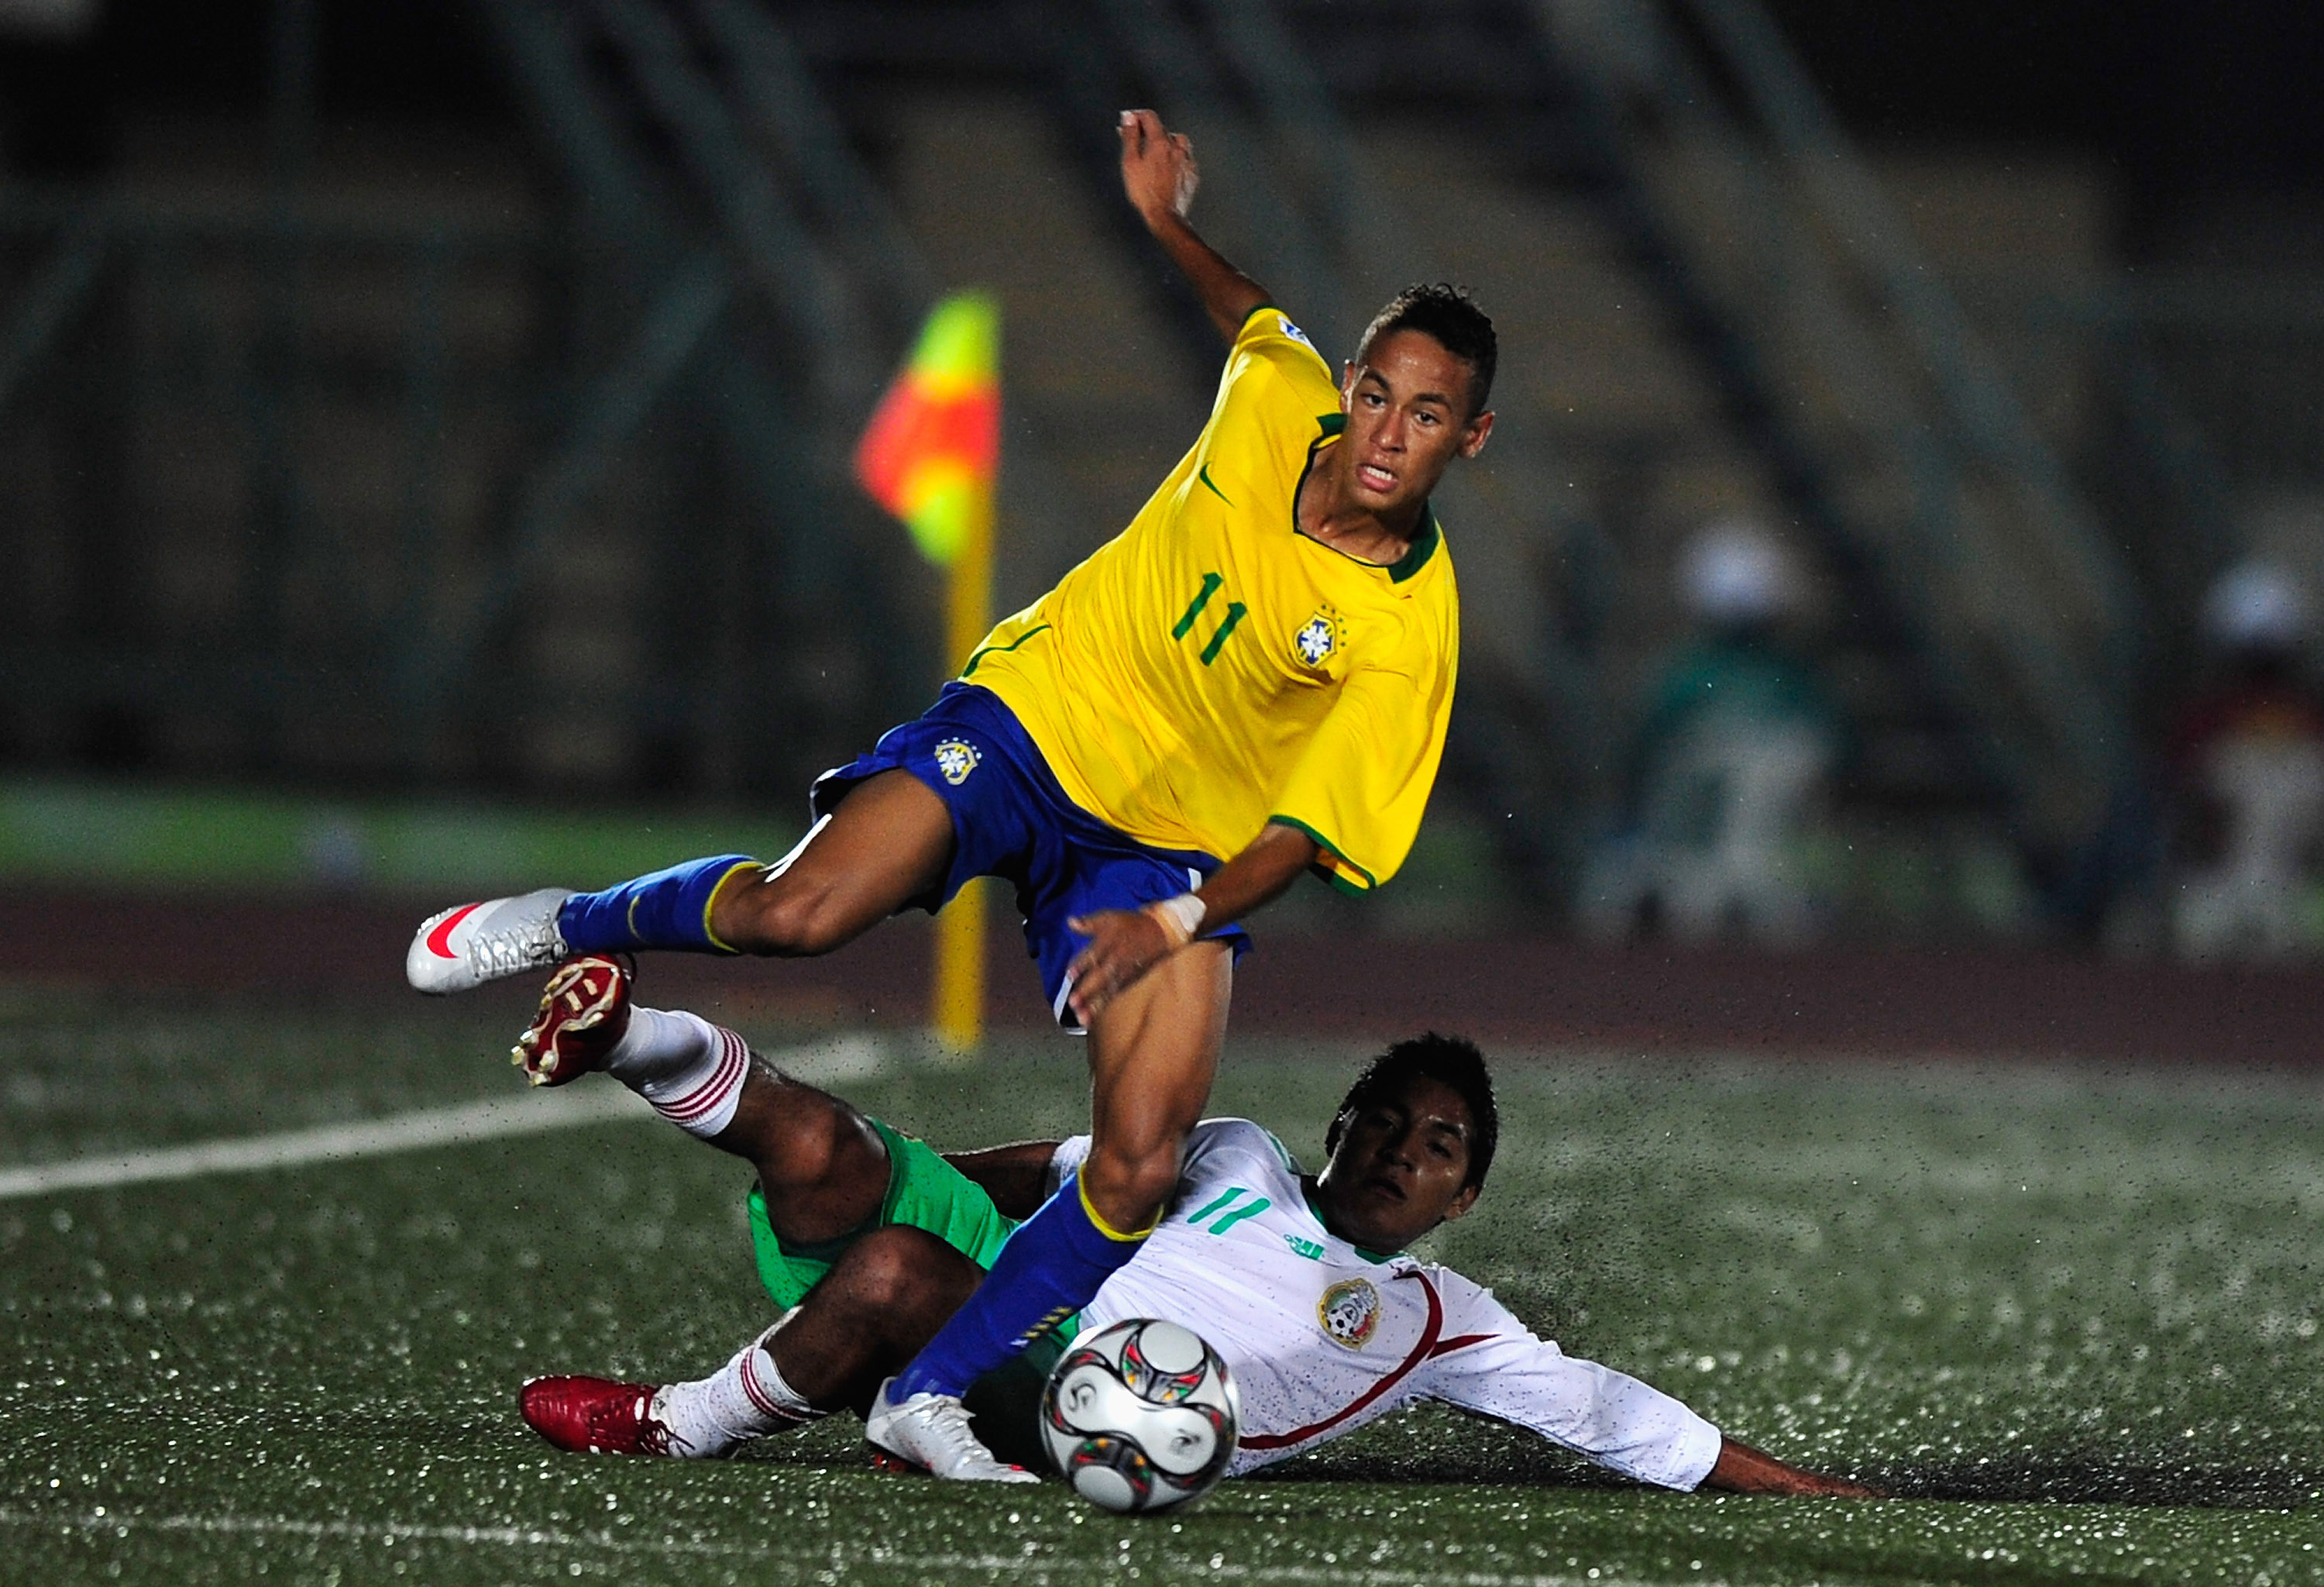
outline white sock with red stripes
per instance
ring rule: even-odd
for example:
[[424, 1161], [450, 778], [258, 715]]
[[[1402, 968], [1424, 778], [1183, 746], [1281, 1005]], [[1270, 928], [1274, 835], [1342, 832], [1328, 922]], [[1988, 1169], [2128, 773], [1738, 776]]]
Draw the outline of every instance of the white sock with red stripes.
[[721, 1458], [749, 1439], [777, 1434], [825, 1414], [814, 1408], [784, 1380], [770, 1354], [770, 1344], [782, 1324], [779, 1320], [709, 1378], [661, 1388], [656, 1395], [650, 1413], [660, 1420], [689, 1454]]
[[643, 1096], [664, 1118], [706, 1140], [723, 1132], [733, 1121], [749, 1068], [748, 1048], [742, 1038], [692, 1013], [633, 1007], [628, 1029], [607, 1057], [605, 1071]]

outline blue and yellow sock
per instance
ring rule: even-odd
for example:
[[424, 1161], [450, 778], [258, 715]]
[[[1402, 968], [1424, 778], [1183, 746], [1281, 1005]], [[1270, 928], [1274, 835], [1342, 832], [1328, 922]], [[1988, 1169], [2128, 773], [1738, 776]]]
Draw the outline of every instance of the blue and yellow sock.
[[1093, 1299], [1107, 1278], [1134, 1257], [1152, 1228], [1128, 1235], [1109, 1228], [1090, 1205], [1077, 1175], [1011, 1234], [982, 1284], [897, 1379], [891, 1398], [898, 1403], [919, 1392], [961, 1397], [978, 1378], [1002, 1363]]
[[657, 948], [733, 955], [737, 950], [716, 938], [709, 925], [710, 906], [719, 886], [738, 871], [757, 868], [757, 861], [742, 854], [725, 854], [687, 862], [598, 892], [575, 894], [562, 904], [557, 924], [569, 952], [576, 955]]

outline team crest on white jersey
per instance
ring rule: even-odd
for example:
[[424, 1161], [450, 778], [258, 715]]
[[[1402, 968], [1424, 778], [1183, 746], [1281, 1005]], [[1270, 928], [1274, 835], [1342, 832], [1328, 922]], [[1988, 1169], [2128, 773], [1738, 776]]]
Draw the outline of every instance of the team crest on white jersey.
[[1323, 1292], [1317, 1307], [1318, 1321], [1333, 1342], [1352, 1350], [1360, 1349], [1371, 1339], [1380, 1316], [1380, 1296], [1370, 1280], [1359, 1278], [1334, 1283]]
[[1329, 606], [1320, 609], [1295, 633], [1293, 644], [1299, 660], [1308, 668], [1321, 668], [1339, 648], [1339, 633], [1336, 614]]
[[934, 753], [937, 768], [947, 782], [954, 786], [962, 785], [981, 761], [981, 752], [973, 745], [959, 739], [949, 739], [936, 744]]

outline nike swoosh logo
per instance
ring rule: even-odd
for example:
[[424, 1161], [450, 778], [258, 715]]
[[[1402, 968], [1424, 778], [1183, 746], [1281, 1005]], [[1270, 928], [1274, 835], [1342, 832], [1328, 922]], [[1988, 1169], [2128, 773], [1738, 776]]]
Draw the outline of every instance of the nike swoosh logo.
[[1205, 462], [1198, 470], [1198, 480], [1216, 496], [1231, 507], [1233, 504], [1208, 476], [1208, 466]]
[[483, 905], [479, 902], [464, 907], [446, 918], [426, 938], [426, 947], [436, 956], [448, 961], [456, 957], [448, 946], [448, 935], [464, 920]]

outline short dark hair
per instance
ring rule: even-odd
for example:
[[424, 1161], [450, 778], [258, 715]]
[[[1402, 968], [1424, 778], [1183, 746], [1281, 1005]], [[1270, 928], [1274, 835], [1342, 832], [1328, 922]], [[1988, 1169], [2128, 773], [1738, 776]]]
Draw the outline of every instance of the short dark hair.
[[1324, 1144], [1327, 1157], [1334, 1151], [1346, 1129], [1364, 1110], [1398, 1098], [1415, 1077], [1433, 1079], [1458, 1093], [1466, 1104], [1471, 1124], [1465, 1187], [1480, 1187], [1493, 1159], [1498, 1140], [1497, 1103], [1485, 1059], [1474, 1042], [1432, 1032], [1394, 1044], [1370, 1063], [1351, 1086], [1328, 1128]]
[[1485, 411], [1497, 367], [1497, 336], [1491, 320], [1478, 306], [1465, 288], [1451, 283], [1438, 282], [1410, 285], [1390, 300], [1367, 327], [1357, 344], [1356, 361], [1360, 365], [1379, 338], [1395, 330], [1410, 329], [1426, 334], [1471, 367], [1468, 419]]

